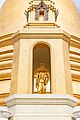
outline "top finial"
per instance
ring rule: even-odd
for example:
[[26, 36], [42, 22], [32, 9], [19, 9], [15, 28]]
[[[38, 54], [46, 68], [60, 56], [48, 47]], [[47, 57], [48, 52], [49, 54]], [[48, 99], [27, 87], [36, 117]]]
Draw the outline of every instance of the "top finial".
[[41, 0], [41, 7], [43, 3], [43, 0]]

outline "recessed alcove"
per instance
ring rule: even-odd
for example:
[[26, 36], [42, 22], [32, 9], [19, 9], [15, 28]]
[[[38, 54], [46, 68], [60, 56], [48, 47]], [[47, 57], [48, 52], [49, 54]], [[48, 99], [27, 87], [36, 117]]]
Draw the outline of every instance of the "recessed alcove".
[[44, 10], [40, 11], [39, 21], [44, 21], [44, 11], [42, 11]]
[[[50, 93], [51, 92], [50, 88], [51, 90], [50, 86], [51, 88], [50, 82], [51, 84], [51, 76], [50, 78], [51, 70], [51, 64], [50, 53], [50, 49], [48, 45], [43, 43], [38, 43], [40, 44], [35, 45], [33, 49], [33, 93], [40, 93], [41, 94]], [[45, 85], [42, 87], [45, 87], [45, 92], [43, 89], [43, 92], [40, 92], [40, 88], [39, 91], [37, 87], [41, 87], [38, 85], [40, 85], [40, 79], [43, 79], [45, 80], [41, 80], [42, 82], [41, 83]], [[41, 78], [39, 79], [37, 78]], [[37, 84], [38, 86], [36, 86]]]

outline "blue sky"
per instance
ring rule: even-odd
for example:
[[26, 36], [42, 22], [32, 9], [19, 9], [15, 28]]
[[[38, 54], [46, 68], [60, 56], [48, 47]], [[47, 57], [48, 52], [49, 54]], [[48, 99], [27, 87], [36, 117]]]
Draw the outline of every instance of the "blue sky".
[[73, 0], [79, 11], [80, 11], [80, 0]]
[[[80, 0], [73, 0], [79, 11], [80, 11]], [[5, 1], [6, 0], [0, 0], [0, 9], [1, 7]]]
[[1, 7], [5, 1], [6, 0], [0, 0], [0, 9]]

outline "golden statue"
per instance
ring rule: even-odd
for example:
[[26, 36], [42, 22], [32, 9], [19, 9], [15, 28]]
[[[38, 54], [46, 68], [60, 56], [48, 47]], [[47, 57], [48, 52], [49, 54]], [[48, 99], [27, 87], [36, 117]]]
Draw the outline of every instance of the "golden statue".
[[44, 64], [40, 64], [40, 66], [37, 70], [36, 75], [36, 84], [35, 85], [37, 90], [37, 94], [46, 94], [46, 87], [50, 79], [50, 76], [48, 71], [44, 66]]

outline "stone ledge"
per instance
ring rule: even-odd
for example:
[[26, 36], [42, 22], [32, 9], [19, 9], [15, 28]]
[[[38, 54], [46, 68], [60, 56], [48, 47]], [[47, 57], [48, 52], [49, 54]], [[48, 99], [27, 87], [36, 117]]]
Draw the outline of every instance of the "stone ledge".
[[53, 29], [55, 30], [51, 29], [25, 29], [23, 30], [17, 31], [17, 32], [13, 34], [13, 38], [12, 39], [13, 43], [21, 39], [59, 39], [57, 40], [61, 39], [69, 43], [70, 41], [70, 35], [66, 32], [60, 29]]
[[56, 24], [55, 23], [43, 22], [42, 23], [38, 21], [39, 22], [34, 22], [26, 24], [24, 27], [26, 29], [42, 29], [40, 28], [46, 29], [44, 28], [49, 29], [54, 29], [59, 28], [61, 27]]
[[15, 94], [11, 96], [6, 99], [6, 103], [8, 107], [15, 105], [67, 105], [73, 107], [75, 107], [76, 106], [78, 101], [77, 100], [77, 99], [70, 95], [66, 94], [60, 94], [62, 95], [58, 94], [44, 94], [46, 95], [40, 94]]

